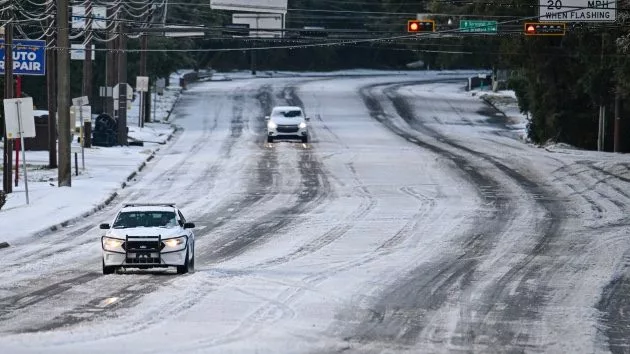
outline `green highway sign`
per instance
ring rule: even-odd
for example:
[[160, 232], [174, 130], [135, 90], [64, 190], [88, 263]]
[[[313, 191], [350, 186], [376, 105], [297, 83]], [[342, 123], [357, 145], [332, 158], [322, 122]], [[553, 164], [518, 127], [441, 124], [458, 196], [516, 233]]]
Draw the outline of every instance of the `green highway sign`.
[[477, 20], [460, 20], [460, 32], [464, 32], [487, 33], [497, 33], [497, 21]]

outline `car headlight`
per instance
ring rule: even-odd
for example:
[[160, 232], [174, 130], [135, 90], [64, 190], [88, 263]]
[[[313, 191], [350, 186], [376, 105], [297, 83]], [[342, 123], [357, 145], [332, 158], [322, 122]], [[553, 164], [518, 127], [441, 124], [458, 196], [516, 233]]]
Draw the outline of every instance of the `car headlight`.
[[166, 247], [162, 250], [165, 252], [169, 252], [181, 250], [185, 249], [187, 240], [187, 236], [182, 236], [180, 237], [179, 237], [168, 239], [162, 241]]
[[304, 122], [301, 122], [298, 127], [301, 129], [305, 129], [307, 126], [308, 125]]
[[270, 129], [275, 129], [277, 128], [277, 124], [275, 122], [271, 121], [270, 121], [267, 123], [267, 127]]
[[113, 238], [107, 237], [103, 237], [102, 240], [102, 246], [104, 250], [114, 252], [123, 252], [122, 245], [124, 244], [124, 240]]

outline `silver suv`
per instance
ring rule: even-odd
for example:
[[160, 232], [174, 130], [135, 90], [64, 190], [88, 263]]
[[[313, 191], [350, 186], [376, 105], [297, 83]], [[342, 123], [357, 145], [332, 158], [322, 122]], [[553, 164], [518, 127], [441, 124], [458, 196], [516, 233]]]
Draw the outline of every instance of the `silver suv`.
[[294, 139], [301, 140], [303, 144], [308, 142], [308, 125], [307, 123], [310, 119], [304, 115], [303, 111], [300, 107], [294, 106], [278, 106], [273, 108], [270, 116], [265, 117], [267, 124], [267, 140], [270, 144], [276, 139]]

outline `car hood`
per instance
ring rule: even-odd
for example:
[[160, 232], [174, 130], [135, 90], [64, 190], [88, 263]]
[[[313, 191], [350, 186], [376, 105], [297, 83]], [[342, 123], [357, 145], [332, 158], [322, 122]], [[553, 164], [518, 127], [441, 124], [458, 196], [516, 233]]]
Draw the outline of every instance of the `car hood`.
[[112, 237], [121, 239], [125, 239], [127, 235], [130, 236], [159, 236], [163, 239], [181, 236], [187, 234], [182, 228], [178, 227], [169, 228], [157, 227], [139, 227], [137, 228], [115, 229], [109, 229], [105, 236]]
[[302, 122], [304, 122], [304, 119], [300, 118], [294, 118], [276, 117], [272, 117], [270, 120], [279, 125], [298, 125]]

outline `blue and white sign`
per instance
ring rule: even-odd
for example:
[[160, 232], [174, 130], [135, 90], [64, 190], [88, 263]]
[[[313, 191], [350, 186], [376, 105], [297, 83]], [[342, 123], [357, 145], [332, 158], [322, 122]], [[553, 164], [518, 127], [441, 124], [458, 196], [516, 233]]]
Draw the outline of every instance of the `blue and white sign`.
[[[42, 40], [31, 40], [13, 39], [13, 71], [14, 75], [37, 75], [41, 76], [45, 75], [45, 54], [46, 42]], [[5, 57], [6, 49], [4, 44], [4, 40], [0, 40], [0, 74], [4, 74], [5, 70]]]

